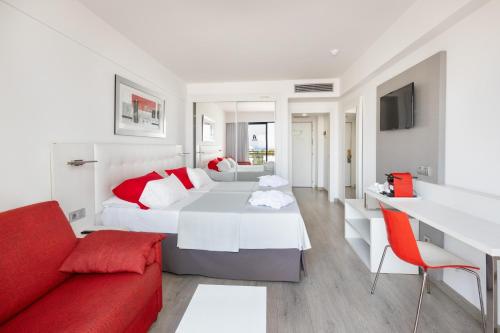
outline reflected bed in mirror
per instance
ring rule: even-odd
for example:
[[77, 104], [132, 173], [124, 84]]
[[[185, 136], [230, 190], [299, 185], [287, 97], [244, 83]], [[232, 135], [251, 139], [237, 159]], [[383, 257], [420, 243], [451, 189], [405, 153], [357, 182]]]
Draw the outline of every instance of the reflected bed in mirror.
[[194, 148], [196, 152], [194, 166], [206, 169], [210, 177], [217, 181], [257, 181], [259, 176], [275, 174], [275, 102], [205, 102], [195, 104], [194, 110], [195, 128]]

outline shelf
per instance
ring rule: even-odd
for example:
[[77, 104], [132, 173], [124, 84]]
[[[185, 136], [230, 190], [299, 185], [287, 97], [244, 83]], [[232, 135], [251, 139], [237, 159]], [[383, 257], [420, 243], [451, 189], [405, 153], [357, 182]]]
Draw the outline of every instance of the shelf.
[[350, 245], [354, 251], [366, 266], [370, 269], [370, 248], [368, 244], [363, 240], [359, 238], [346, 238], [346, 240]]
[[368, 245], [370, 245], [370, 220], [368, 219], [356, 218], [346, 218], [346, 222], [355, 230]]
[[364, 199], [346, 199], [345, 204], [350, 206], [357, 212], [368, 219], [377, 218], [383, 218], [382, 212], [379, 210], [369, 210], [364, 207]]

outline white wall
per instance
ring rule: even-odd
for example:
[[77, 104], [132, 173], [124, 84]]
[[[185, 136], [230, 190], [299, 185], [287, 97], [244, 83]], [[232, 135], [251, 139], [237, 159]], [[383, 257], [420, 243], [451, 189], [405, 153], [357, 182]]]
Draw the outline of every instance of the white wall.
[[[498, 60], [500, 56], [500, 44], [494, 42], [500, 34], [500, 1], [490, 1], [463, 18], [463, 15], [451, 25], [449, 21], [445, 24], [448, 28], [421, 44], [415, 49], [403, 50], [403, 55], [399, 57], [394, 52], [391, 56], [399, 59], [387, 66], [382, 60], [379, 64], [380, 68], [373, 76], [368, 70], [363, 78], [355, 69], [346, 72], [342, 79], [354, 88], [341, 98], [341, 109], [345, 111], [355, 105], [360, 95], [364, 99], [363, 126], [364, 185], [368, 186], [375, 182], [376, 112], [376, 87], [414, 65], [440, 51], [446, 51], [447, 57], [446, 82], [446, 103], [445, 184], [483, 193], [485, 197], [493, 197], [500, 201], [500, 179], [496, 176], [500, 166], [500, 134], [498, 127], [500, 116], [498, 109], [498, 91], [500, 91], [500, 68]], [[475, 285], [465, 273], [453, 270], [446, 270], [443, 280], [474, 304], [478, 304], [475, 292]], [[446, 236], [445, 241], [445, 248], [470, 260], [477, 265], [484, 268], [484, 254]], [[405, 25], [399, 25], [400, 30], [409, 28]], [[485, 279], [483, 268], [482, 273], [483, 283]], [[369, 51], [364, 58], [371, 57]], [[393, 40], [397, 40], [396, 35], [392, 35]], [[420, 5], [427, 1], [418, 1]], [[463, 4], [464, 0], [455, 2]], [[477, 9], [477, 0], [474, 5]]]
[[[161, 143], [182, 144], [184, 139], [185, 84], [174, 75], [75, 0], [49, 0], [43, 1], [9, 0], [0, 3], [0, 94], [1, 98], [0, 147], [2, 158], [0, 165], [1, 184], [0, 197], [0, 210], [51, 199], [50, 160], [51, 144], [55, 142], [110, 142]], [[113, 132], [114, 114], [114, 74], [121, 75], [164, 95], [166, 100], [167, 139], [156, 139], [114, 136]]]

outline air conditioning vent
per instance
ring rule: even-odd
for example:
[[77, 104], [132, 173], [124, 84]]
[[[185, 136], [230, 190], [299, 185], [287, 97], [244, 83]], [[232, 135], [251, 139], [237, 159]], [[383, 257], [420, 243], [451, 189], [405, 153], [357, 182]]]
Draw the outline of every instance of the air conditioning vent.
[[319, 83], [315, 84], [296, 84], [295, 87], [295, 93], [302, 93], [321, 92], [333, 92], [333, 87], [334, 89], [333, 83]]

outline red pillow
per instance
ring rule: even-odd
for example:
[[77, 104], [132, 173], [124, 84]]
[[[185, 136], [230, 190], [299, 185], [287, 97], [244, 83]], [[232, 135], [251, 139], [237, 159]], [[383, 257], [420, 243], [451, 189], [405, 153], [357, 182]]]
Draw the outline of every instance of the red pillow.
[[152, 172], [143, 176], [126, 180], [112, 190], [113, 193], [119, 198], [126, 201], [138, 204], [141, 209], [147, 209], [150, 208], [142, 204], [139, 200], [146, 185], [148, 181], [154, 180], [158, 180], [164, 178], [156, 172]]
[[214, 160], [209, 161], [208, 165], [208, 169], [215, 170], [213, 171], [218, 171], [218, 172], [220, 171], [217, 166], [218, 162], [219, 163], [218, 159], [214, 159]]
[[217, 157], [217, 159], [219, 162], [225, 159], [222, 157]]
[[165, 235], [157, 233], [134, 232], [110, 230], [94, 231], [84, 238], [80, 239], [77, 245], [63, 263], [58, 271], [69, 273], [100, 273], [133, 272], [143, 274], [148, 263], [152, 264], [150, 252], [154, 252], [154, 245], [164, 239]]
[[173, 174], [179, 179], [186, 189], [190, 189], [194, 187], [189, 178], [186, 167], [181, 167], [181, 168], [166, 170], [165, 171], [169, 176]]

